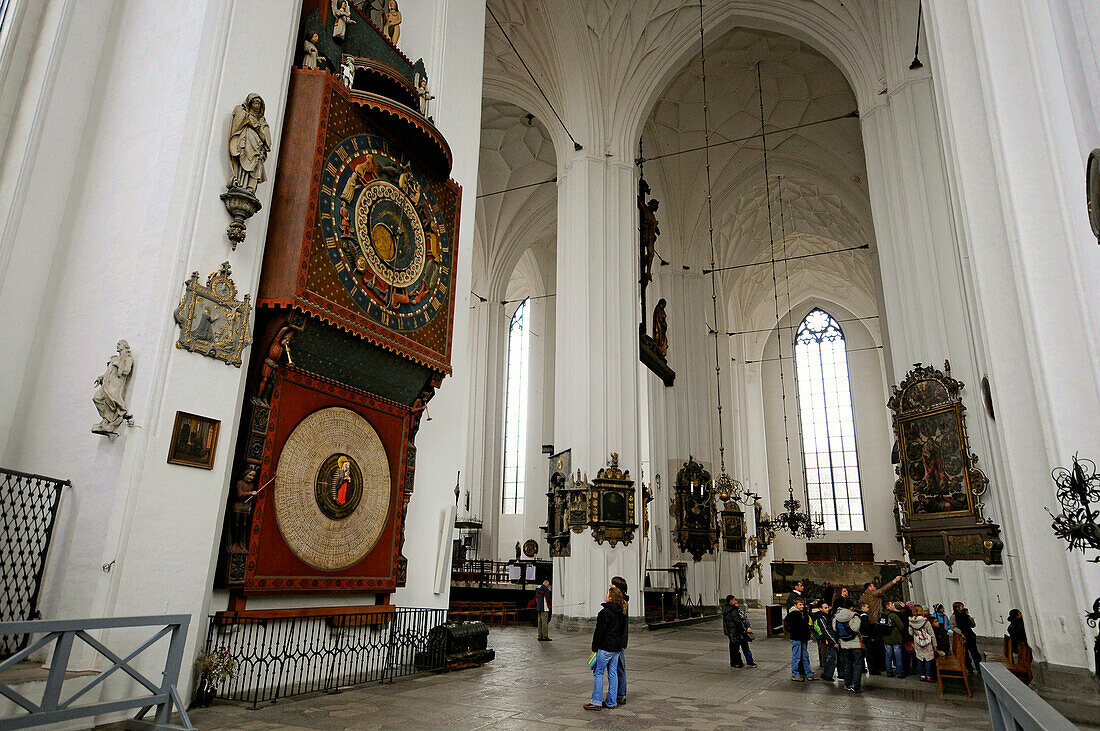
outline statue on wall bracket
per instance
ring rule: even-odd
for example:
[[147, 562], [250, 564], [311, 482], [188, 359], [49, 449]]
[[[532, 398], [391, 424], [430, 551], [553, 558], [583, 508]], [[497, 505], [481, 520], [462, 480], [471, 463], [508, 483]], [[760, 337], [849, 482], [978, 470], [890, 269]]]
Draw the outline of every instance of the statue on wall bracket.
[[647, 333], [647, 306], [646, 291], [652, 280], [652, 265], [656, 255], [655, 244], [660, 232], [656, 214], [660, 201], [647, 197], [651, 191], [649, 184], [644, 178], [640, 178], [637, 200], [640, 225], [640, 290], [642, 321], [639, 327], [640, 349], [640, 360], [669, 387], [673, 385], [676, 373], [667, 364], [668, 341], [667, 332], [666, 300], [661, 298], [653, 311], [653, 335]]
[[680, 550], [690, 554], [695, 562], [701, 561], [704, 554], [713, 553], [718, 543], [718, 529], [716, 503], [711, 474], [689, 454], [689, 460], [683, 464], [677, 475], [674, 487], [673, 510], [676, 520], [675, 537]]
[[258, 94], [252, 93], [233, 110], [228, 145], [232, 174], [225, 192], [220, 197], [233, 220], [226, 232], [234, 250], [246, 237], [246, 221], [263, 207], [256, 195], [257, 186], [266, 180], [265, 162], [272, 146], [271, 130], [265, 118], [266, 104]]
[[133, 417], [128, 411], [126, 401], [125, 390], [131, 376], [134, 362], [128, 342], [120, 339], [116, 346], [116, 354], [109, 359], [105, 372], [94, 380], [95, 391], [93, 397], [93, 403], [100, 415], [100, 421], [92, 427], [92, 433], [113, 437], [117, 436], [119, 426], [125, 421], [129, 425], [133, 426]]
[[630, 477], [629, 471], [620, 470], [618, 462], [618, 454], [612, 452], [607, 467], [600, 469], [589, 490], [589, 520], [594, 540], [601, 545], [606, 539], [613, 548], [621, 541], [625, 547], [632, 542], [637, 525], [635, 521], [635, 497], [634, 482]]
[[250, 296], [246, 294], [242, 302], [237, 300], [237, 288], [231, 278], [231, 268], [228, 262], [223, 262], [219, 270], [209, 275], [205, 287], [199, 283], [199, 271], [193, 272], [191, 277], [185, 284], [185, 292], [175, 312], [175, 320], [180, 327], [180, 335], [175, 347], [206, 355], [239, 368], [242, 362], [242, 350], [252, 342], [248, 320], [251, 309]]
[[944, 371], [917, 363], [893, 392], [888, 405], [893, 414], [896, 470], [895, 496], [899, 511], [899, 535], [911, 562], [943, 560], [950, 566], [956, 560], [981, 560], [988, 564], [1000, 564], [1003, 544], [999, 537], [999, 526], [984, 517], [981, 499], [990, 481], [977, 466], [978, 457], [970, 451], [965, 418], [965, 409], [959, 394], [964, 384], [951, 377], [949, 362], [945, 361]]

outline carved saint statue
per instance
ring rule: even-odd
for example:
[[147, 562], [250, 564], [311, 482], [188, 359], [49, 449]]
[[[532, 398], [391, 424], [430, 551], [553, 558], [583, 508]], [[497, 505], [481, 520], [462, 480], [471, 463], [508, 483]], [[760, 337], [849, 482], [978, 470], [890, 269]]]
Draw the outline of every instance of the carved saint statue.
[[662, 358], [666, 357], [668, 348], [666, 304], [666, 300], [662, 297], [655, 307], [653, 313], [653, 334], [652, 336], [658, 352]]
[[309, 69], [315, 69], [319, 68], [320, 53], [317, 44], [319, 40], [319, 35], [315, 32], [303, 42], [303, 52], [302, 67]]
[[436, 97], [429, 92], [426, 77], [418, 77], [417, 84], [417, 93], [419, 97], [420, 111], [425, 118], [428, 114], [428, 103]]
[[117, 430], [123, 421], [132, 418], [127, 409], [125, 398], [125, 389], [131, 375], [134, 361], [127, 340], [119, 340], [116, 347], [118, 353], [108, 361], [106, 371], [95, 379], [96, 390], [93, 397], [93, 402], [101, 417], [101, 421], [92, 427], [92, 433], [107, 435], [117, 434]]
[[355, 67], [354, 62], [351, 57], [346, 57], [343, 63], [341, 70], [342, 81], [346, 87], [350, 89], [353, 88], [355, 73]]
[[229, 182], [229, 188], [239, 188], [255, 195], [258, 184], [266, 180], [264, 165], [272, 144], [271, 133], [265, 117], [265, 101], [257, 94], [253, 93], [248, 95], [244, 103], [236, 107], [233, 112], [229, 141], [229, 151], [233, 171], [233, 175]]
[[400, 26], [402, 22], [402, 15], [399, 9], [397, 0], [387, 0], [383, 16], [383, 34], [390, 39], [393, 44], [397, 44], [400, 34]]
[[343, 42], [345, 35], [347, 26], [356, 23], [354, 22], [348, 0], [332, 0], [332, 10], [334, 17], [333, 40], [337, 42]]
[[257, 467], [249, 465], [235, 485], [234, 492], [234, 499], [232, 507], [233, 522], [231, 526], [231, 533], [230, 546], [240, 549], [248, 549], [248, 536], [253, 499], [258, 493], [253, 484], [257, 475]]

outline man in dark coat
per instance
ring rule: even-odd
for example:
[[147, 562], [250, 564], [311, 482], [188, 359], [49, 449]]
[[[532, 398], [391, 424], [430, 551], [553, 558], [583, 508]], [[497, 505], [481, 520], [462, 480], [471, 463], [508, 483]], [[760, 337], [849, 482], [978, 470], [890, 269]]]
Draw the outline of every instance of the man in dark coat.
[[746, 632], [739, 613], [734, 595], [727, 595], [726, 604], [722, 607], [723, 633], [728, 638], [730, 661], [730, 667], [741, 668], [745, 667], [740, 652], [741, 643], [745, 636]]
[[796, 600], [806, 600], [803, 595], [804, 587], [802, 580], [798, 580], [792, 585], [792, 589], [787, 598], [785, 607], [787, 612], [790, 612]]
[[538, 616], [538, 641], [552, 641], [548, 636], [549, 619], [551, 611], [551, 592], [549, 580], [544, 580], [540, 586], [536, 588], [535, 593], [536, 609]]

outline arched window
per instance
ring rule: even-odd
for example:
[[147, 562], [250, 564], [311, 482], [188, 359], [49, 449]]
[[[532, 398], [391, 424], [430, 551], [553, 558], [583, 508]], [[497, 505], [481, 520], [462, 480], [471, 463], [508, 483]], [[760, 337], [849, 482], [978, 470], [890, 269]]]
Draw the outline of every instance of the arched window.
[[526, 299], [521, 303], [512, 316], [509, 326], [505, 396], [504, 443], [504, 466], [502, 512], [506, 514], [522, 514], [524, 510], [524, 497], [527, 433], [530, 300]]
[[860, 531], [865, 529], [854, 428], [854, 422], [844, 335], [837, 321], [823, 310], [813, 309], [801, 323], [795, 336], [795, 362], [797, 371], [798, 399], [801, 421], [803, 460], [808, 492], [810, 514], [824, 519], [825, 530]]

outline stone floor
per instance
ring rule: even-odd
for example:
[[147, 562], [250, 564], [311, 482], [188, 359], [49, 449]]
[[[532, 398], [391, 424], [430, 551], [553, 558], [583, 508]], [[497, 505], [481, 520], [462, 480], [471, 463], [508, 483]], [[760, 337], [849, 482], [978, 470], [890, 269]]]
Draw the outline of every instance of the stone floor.
[[[941, 697], [935, 684], [876, 676], [865, 680], [863, 695], [856, 696], [826, 682], [793, 683], [789, 673], [789, 641], [759, 638], [752, 646], [759, 668], [732, 669], [728, 665], [728, 651], [718, 620], [696, 625], [659, 631], [633, 630], [627, 659], [628, 683], [627, 703], [618, 709], [595, 712], [581, 709], [592, 693], [592, 674], [586, 667], [590, 633], [556, 634], [553, 642], [536, 642], [534, 627], [493, 628], [489, 643], [498, 652], [495, 660], [484, 667], [443, 675], [428, 675], [385, 685], [371, 684], [332, 695], [323, 694], [293, 698], [255, 709], [219, 701], [208, 709], [193, 711], [191, 719], [200, 729], [422, 729], [526, 729], [534, 725], [554, 729], [590, 726], [600, 728], [743, 728], [892, 729], [978, 729], [991, 727], [979, 679], [973, 679], [975, 695], [969, 699], [959, 683]], [[753, 626], [763, 626], [763, 612], [755, 612]]]

